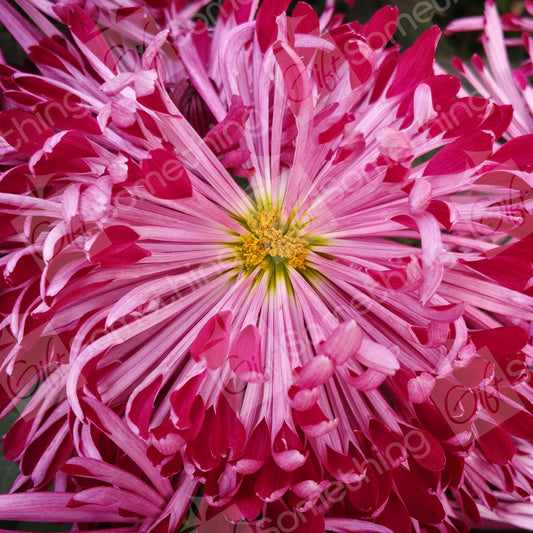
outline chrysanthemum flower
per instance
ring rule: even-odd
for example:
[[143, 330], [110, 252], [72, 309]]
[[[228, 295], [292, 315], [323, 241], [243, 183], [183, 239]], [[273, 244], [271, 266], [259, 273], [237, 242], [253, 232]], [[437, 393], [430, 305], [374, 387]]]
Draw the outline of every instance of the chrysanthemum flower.
[[84, 8], [21, 0], [34, 26], [1, 0], [3, 22], [27, 52], [36, 69], [23, 71], [2, 65], [3, 107], [0, 120], [3, 173], [0, 181], [3, 251], [1, 410], [3, 416], [31, 394], [31, 398], [4, 440], [4, 454], [22, 468], [10, 495], [0, 496], [1, 519], [75, 522], [78, 531], [176, 532], [195, 499], [200, 529], [282, 531], [465, 532], [483, 516], [520, 525], [520, 517], [507, 511], [506, 501], [529, 503], [532, 485], [533, 391], [529, 383], [533, 351], [528, 341], [533, 310], [531, 238], [524, 232], [528, 217], [527, 183], [520, 179], [520, 138], [498, 147], [495, 143], [509, 127], [511, 109], [480, 97], [457, 97], [461, 83], [453, 76], [434, 74], [433, 62], [440, 31], [431, 28], [400, 56], [397, 46], [386, 47], [398, 22], [396, 8], [381, 9], [367, 24], [342, 24], [329, 7], [321, 18], [304, 2], [286, 14], [287, 2], [224, 3], [214, 26], [189, 21], [199, 4], [180, 11], [163, 1], [116, 9], [104, 1]]

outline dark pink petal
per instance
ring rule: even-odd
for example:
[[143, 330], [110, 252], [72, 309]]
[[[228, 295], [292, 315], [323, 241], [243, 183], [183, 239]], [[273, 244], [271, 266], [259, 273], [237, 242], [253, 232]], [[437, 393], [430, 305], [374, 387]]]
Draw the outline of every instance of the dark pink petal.
[[229, 331], [232, 319], [232, 315], [231, 311], [223, 311], [210, 318], [200, 331], [197, 337], [191, 345], [189, 350], [192, 358], [197, 361], [205, 359], [209, 369], [215, 369], [220, 367], [226, 359], [229, 349]]
[[249, 161], [250, 155], [250, 151], [247, 149], [241, 149], [239, 148], [225, 153], [219, 156], [219, 160], [225, 168], [230, 168], [237, 167], [244, 164]]
[[531, 172], [533, 169], [533, 154], [531, 148], [533, 144], [533, 134], [528, 135], [523, 135], [510, 140], [504, 144], [492, 155], [490, 159], [505, 166], [507, 168]]
[[248, 437], [242, 457], [236, 462], [235, 467], [238, 472], [244, 474], [252, 474], [258, 471], [265, 463], [270, 455], [270, 434], [264, 417], [256, 426]]
[[192, 196], [192, 186], [187, 172], [182, 163], [170, 152], [166, 150], [158, 149], [149, 152], [149, 158], [141, 160], [141, 165], [142, 177], [141, 182], [144, 188], [151, 194], [159, 198], [171, 200], [186, 198]]
[[233, 95], [227, 116], [222, 121], [211, 128], [204, 138], [206, 143], [217, 156], [223, 155], [239, 147], [244, 134], [246, 124], [251, 112], [251, 108], [244, 105], [241, 96]]
[[350, 84], [353, 90], [367, 83], [371, 77], [374, 71], [374, 65], [372, 49], [367, 45], [365, 43], [354, 40], [345, 51], [350, 68]]
[[413, 406], [418, 417], [423, 426], [440, 440], [443, 441], [450, 439], [454, 436], [454, 430], [450, 427], [449, 420], [445, 419], [441, 412], [433, 403], [427, 402], [428, 403], [415, 404]]
[[500, 247], [488, 257], [475, 261], [461, 261], [462, 263], [495, 280], [500, 284], [511, 289], [521, 291], [528, 287], [530, 281], [533, 276], [533, 236], [527, 235], [522, 239], [513, 243]]
[[327, 446], [327, 467], [332, 476], [339, 481], [346, 483], [355, 483], [364, 482], [365, 475], [368, 468], [364, 463], [364, 459], [360, 453], [350, 449], [351, 454], [346, 455]]
[[3, 94], [4, 98], [9, 98], [13, 102], [24, 107], [31, 107], [40, 102], [40, 99], [30, 94], [19, 91], [6, 90]]
[[385, 6], [377, 11], [371, 18], [362, 28], [361, 34], [366, 38], [369, 45], [375, 50], [385, 47], [395, 33], [398, 21], [398, 8], [395, 6]]
[[428, 431], [418, 428], [414, 428], [406, 426], [402, 426], [407, 449], [410, 455], [419, 465], [428, 470], [436, 472], [443, 470], [446, 464], [446, 458], [444, 450], [439, 440]]
[[428, 85], [431, 90], [433, 107], [438, 111], [442, 110], [442, 106], [446, 104], [456, 96], [461, 87], [460, 79], [456, 76], [445, 74], [433, 76], [424, 81], [424, 84]]
[[376, 77], [372, 94], [370, 99], [370, 103], [375, 102], [383, 93], [397, 67], [399, 59], [399, 54], [397, 50], [392, 50], [385, 58], [382, 63], [378, 68], [376, 72]]
[[457, 490], [453, 490], [453, 494], [460, 506], [468, 520], [477, 526], [481, 525], [481, 518], [479, 510], [476, 502], [468, 492], [461, 488], [462, 489]]
[[150, 383], [133, 395], [128, 402], [128, 406], [126, 412], [128, 418], [138, 430], [141, 437], [147, 440], [148, 434], [148, 429], [154, 406], [154, 402], [163, 380], [163, 376], [160, 374]]
[[86, 254], [88, 259], [91, 264], [100, 264], [105, 267], [116, 266], [123, 266], [133, 264], [150, 255], [150, 253], [134, 243], [139, 237], [136, 232], [127, 226], [116, 225], [107, 227], [101, 232], [97, 234], [86, 242], [85, 247]]
[[406, 457], [405, 445], [403, 436], [393, 431], [389, 428], [381, 421], [377, 419], [371, 419], [369, 423], [369, 434], [370, 438], [377, 448], [381, 453], [391, 468], [397, 467]]
[[286, 492], [290, 486], [292, 476], [291, 472], [286, 471], [278, 467], [278, 465], [271, 459], [264, 467], [259, 477], [256, 482], [254, 487], [256, 495], [264, 502], [272, 502], [281, 498]]
[[37, 116], [22, 110], [11, 109], [0, 113], [0, 136], [15, 149], [27, 154], [31, 155], [42, 147], [46, 139], [53, 135], [53, 131], [50, 128], [47, 123]]
[[272, 456], [275, 462], [282, 470], [291, 471], [301, 466], [306, 460], [308, 453], [305, 449], [298, 435], [290, 428], [285, 421], [277, 433], [272, 444]]
[[394, 492], [392, 492], [384, 509], [376, 519], [377, 523], [387, 527], [395, 533], [411, 533], [411, 519], [408, 511], [403, 503]]
[[528, 334], [523, 328], [516, 326], [505, 326], [486, 330], [474, 331], [470, 332], [470, 337], [478, 350], [487, 347], [493, 357], [511, 355], [515, 354], [524, 348], [528, 341]]
[[444, 138], [457, 137], [468, 134], [478, 129], [485, 129], [480, 126], [487, 117], [488, 110], [491, 103], [486, 99], [479, 97], [473, 96], [453, 100], [444, 104], [446, 111], [439, 113], [439, 118], [430, 126], [430, 135], [435, 136], [444, 134]]
[[117, 74], [117, 66], [113, 55], [102, 33], [88, 14], [77, 6], [68, 7], [68, 26], [73, 35], [77, 38], [80, 48], [99, 72], [101, 74], [105, 74], [107, 70], [111, 74]]
[[480, 128], [487, 131], [491, 131], [494, 133], [495, 139], [500, 139], [510, 126], [513, 116], [513, 107], [510, 105], [504, 105], [500, 106], [494, 105], [491, 113], [481, 125]]
[[525, 411], [519, 411], [513, 408], [507, 408], [503, 407], [496, 415], [495, 418], [505, 432], [522, 439], [533, 440], [533, 415]]
[[316, 404], [308, 410], [302, 411], [294, 410], [293, 415], [295, 423], [300, 427], [307, 436], [312, 437], [318, 437], [326, 434], [335, 429], [339, 423], [339, 419], [329, 420], [318, 405]]
[[232, 344], [229, 353], [229, 361], [231, 369], [242, 379], [249, 382], [260, 382], [265, 380], [263, 372], [263, 366], [261, 358], [261, 337], [255, 325], [248, 325], [240, 332]]
[[515, 446], [513, 441], [509, 434], [500, 427], [483, 420], [477, 420], [475, 426], [478, 432], [478, 443], [485, 456], [491, 463], [504, 466], [512, 459], [515, 453]]
[[88, 134], [99, 135], [102, 133], [97, 121], [86, 109], [75, 102], [64, 99], [62, 100], [51, 100], [37, 104], [34, 108], [35, 114], [44, 120], [51, 128], [61, 130], [76, 130]]
[[335, 139], [342, 134], [346, 125], [354, 121], [354, 115], [350, 113], [346, 113], [339, 118], [338, 115], [330, 118], [333, 120], [324, 121], [328, 127], [324, 130], [320, 131], [318, 138], [319, 144], [323, 144], [331, 141]]
[[458, 139], [447, 145], [434, 156], [428, 163], [423, 174], [424, 176], [454, 174], [464, 172], [482, 163], [492, 153], [493, 139], [492, 135], [481, 131], [478, 131]]
[[387, 97], [393, 97], [399, 95], [412, 89], [419, 83], [429, 77], [432, 72], [435, 50], [441, 34], [439, 28], [435, 26], [422, 34], [416, 41], [413, 46], [403, 53], [400, 57], [393, 81], [387, 92]]
[[[275, 57], [283, 76], [289, 104], [295, 116], [299, 115], [304, 101], [308, 99], [311, 95], [311, 84], [307, 70], [301, 61], [292, 49], [282, 42], [277, 42], [273, 48]], [[275, 0], [279, 2], [285, 0]], [[267, 4], [262, 4], [262, 7]]]
[[448, 202], [446, 202], [439, 200], [431, 200], [427, 209], [427, 211], [433, 215], [444, 228], [448, 231], [450, 231], [457, 220], [459, 216], [457, 211], [455, 207]]
[[[246, 440], [246, 432], [240, 420], [224, 395], [220, 395], [218, 402], [217, 401], [216, 413], [220, 430], [224, 434], [224, 438], [227, 439], [227, 447], [233, 451], [233, 456], [239, 456], [244, 447]], [[222, 440], [222, 435], [217, 436]]]
[[[368, 462], [370, 463], [367, 467], [365, 475], [363, 480], [353, 483], [347, 483], [347, 498], [351, 505], [361, 512], [370, 514], [371, 510], [375, 508], [378, 502], [380, 489], [378, 478], [374, 469], [370, 464], [375, 459], [371, 458]], [[386, 469], [383, 472], [388, 472], [390, 476], [390, 470]]]
[[221, 431], [221, 427], [212, 406], [206, 412], [202, 427], [196, 439], [187, 445], [187, 453], [191, 459], [199, 469], [205, 472], [218, 468], [221, 463], [221, 458], [227, 451], [227, 442], [226, 434]]
[[345, 138], [345, 140], [338, 149], [332, 162], [334, 166], [345, 161], [347, 164], [356, 160], [363, 152], [365, 148], [365, 140], [363, 134], [360, 132], [354, 131]]
[[440, 501], [436, 496], [429, 493], [423, 486], [418, 484], [414, 477], [413, 472], [410, 472], [401, 466], [393, 471], [394, 481], [398, 489], [400, 495], [411, 517], [424, 523], [433, 524], [439, 524], [445, 517], [445, 511]]
[[255, 492], [254, 487], [255, 480], [253, 476], [245, 476], [237, 494], [234, 499], [236, 507], [237, 506], [242, 518], [246, 520], [256, 520], [263, 509], [264, 503], [257, 495]]
[[[318, 14], [310, 5], [304, 2], [298, 2], [292, 11], [291, 17], [288, 20], [288, 31], [294, 34], [301, 34], [319, 36], [320, 34], [320, 26]], [[308, 65], [315, 56], [315, 51], [311, 48], [299, 48], [304, 64]]]
[[256, 27], [257, 38], [261, 51], [265, 52], [272, 43], [276, 40], [278, 31], [276, 20], [277, 16], [286, 11], [291, 0], [271, 0], [273, 1], [261, 3], [257, 12], [255, 29]]
[[195, 438], [202, 424], [205, 412], [203, 408], [204, 404], [201, 396], [197, 395], [200, 386], [205, 376], [205, 370], [204, 372], [190, 379], [176, 391], [173, 392], [170, 397], [171, 413], [171, 419], [175, 427], [182, 432], [186, 432], [187, 438]]

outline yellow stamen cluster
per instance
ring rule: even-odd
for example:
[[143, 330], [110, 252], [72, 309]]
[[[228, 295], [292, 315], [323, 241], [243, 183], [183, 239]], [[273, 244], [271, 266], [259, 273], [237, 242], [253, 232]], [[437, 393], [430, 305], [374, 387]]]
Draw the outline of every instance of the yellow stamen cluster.
[[285, 262], [295, 268], [304, 268], [307, 254], [307, 240], [299, 235], [297, 229], [291, 228], [285, 228], [281, 221], [280, 212], [274, 209], [265, 209], [248, 216], [246, 220], [250, 233], [242, 238], [237, 248], [238, 252], [241, 257], [246, 268], [252, 268], [258, 266], [262, 268], [267, 268], [271, 260], [275, 263]]

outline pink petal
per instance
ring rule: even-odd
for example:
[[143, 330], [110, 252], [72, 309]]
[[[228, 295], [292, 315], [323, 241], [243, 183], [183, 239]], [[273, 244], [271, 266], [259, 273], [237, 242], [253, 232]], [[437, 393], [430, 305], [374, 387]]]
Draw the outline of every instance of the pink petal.
[[312, 389], [326, 382], [333, 374], [335, 370], [335, 366], [333, 362], [329, 357], [322, 355], [318, 355], [310, 360], [302, 367], [294, 371], [294, 376], [293, 381], [294, 385], [303, 389]]
[[354, 320], [343, 322], [325, 341], [320, 344], [319, 353], [325, 354], [331, 358], [336, 365], [342, 365], [351, 357], [356, 353], [360, 346], [362, 339], [362, 334], [361, 330]]

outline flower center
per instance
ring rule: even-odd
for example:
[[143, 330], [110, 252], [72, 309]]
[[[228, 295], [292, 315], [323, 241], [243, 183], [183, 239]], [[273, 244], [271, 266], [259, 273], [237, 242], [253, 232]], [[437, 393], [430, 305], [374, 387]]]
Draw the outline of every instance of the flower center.
[[250, 215], [245, 220], [250, 233], [242, 237], [236, 248], [245, 268], [254, 268], [258, 266], [264, 269], [280, 263], [284, 263], [295, 268], [305, 268], [305, 261], [307, 254], [308, 241], [303, 237], [299, 235], [298, 229], [282, 223], [279, 210], [274, 209], [264, 209]]

